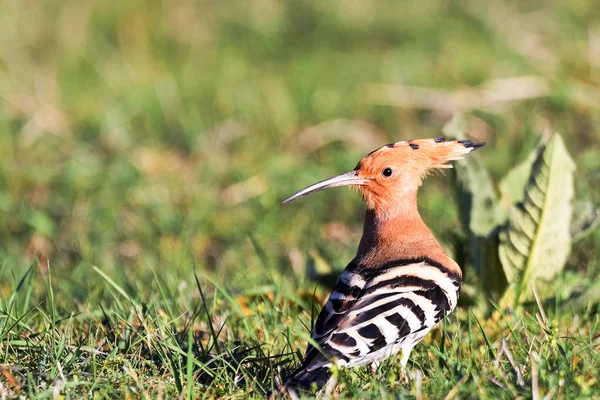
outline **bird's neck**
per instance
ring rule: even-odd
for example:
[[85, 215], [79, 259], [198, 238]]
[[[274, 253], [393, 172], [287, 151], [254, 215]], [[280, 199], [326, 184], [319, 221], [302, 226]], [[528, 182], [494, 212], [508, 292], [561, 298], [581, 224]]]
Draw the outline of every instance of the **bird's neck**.
[[359, 264], [369, 267], [376, 267], [394, 260], [414, 259], [426, 257], [442, 262], [449, 260], [422, 219], [418, 211], [415, 200], [403, 202], [401, 211], [396, 213], [390, 217], [390, 212], [378, 213], [375, 209], [366, 211], [362, 238], [360, 242], [357, 254], [357, 260]]

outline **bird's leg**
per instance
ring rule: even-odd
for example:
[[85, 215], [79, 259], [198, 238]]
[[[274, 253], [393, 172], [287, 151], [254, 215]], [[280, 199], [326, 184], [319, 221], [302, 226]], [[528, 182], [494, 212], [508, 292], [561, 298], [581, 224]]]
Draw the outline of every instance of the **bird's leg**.
[[295, 389], [289, 389], [287, 392], [287, 394], [291, 400], [299, 400], [300, 396], [299, 395], [296, 391]]
[[329, 379], [324, 390], [322, 395], [324, 399], [330, 399], [333, 392], [337, 384], [337, 378], [336, 374], [333, 374]]
[[405, 368], [402, 368], [401, 371], [400, 379], [403, 384], [408, 386], [410, 382], [410, 380], [407, 373]]
[[380, 364], [380, 362], [378, 361], [373, 361], [370, 365], [371, 372], [374, 374], [376, 373], [378, 368]]
[[406, 371], [406, 366], [408, 362], [410, 354], [414, 345], [415, 344], [402, 348], [401, 367], [401, 373], [400, 378], [402, 382], [404, 385], [408, 385], [410, 382], [408, 375]]

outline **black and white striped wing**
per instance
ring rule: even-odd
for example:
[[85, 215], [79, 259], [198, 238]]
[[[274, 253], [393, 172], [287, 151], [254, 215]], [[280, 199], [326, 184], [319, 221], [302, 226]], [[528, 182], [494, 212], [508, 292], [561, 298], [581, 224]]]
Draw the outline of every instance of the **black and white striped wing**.
[[[453, 310], [456, 305], [460, 288], [460, 277], [434, 261], [425, 259], [395, 261], [375, 271], [368, 269], [360, 269], [351, 263], [341, 276], [327, 303], [318, 318], [312, 336], [321, 346], [324, 353], [330, 358], [337, 358], [340, 365], [363, 365], [397, 352], [405, 340], [418, 341], [423, 336], [446, 315]], [[317, 350], [309, 346], [305, 363], [311, 363], [310, 358], [320, 359]]]
[[[317, 319], [311, 335], [314, 340], [322, 346], [332, 334], [342, 323], [346, 316], [358, 299], [366, 283], [366, 281], [353, 260], [341, 274], [325, 305], [321, 311]], [[319, 351], [309, 344], [307, 349], [304, 365], [313, 362], [315, 357], [321, 359], [326, 360]], [[344, 355], [336, 351], [333, 348], [326, 351], [327, 356], [343, 359]]]

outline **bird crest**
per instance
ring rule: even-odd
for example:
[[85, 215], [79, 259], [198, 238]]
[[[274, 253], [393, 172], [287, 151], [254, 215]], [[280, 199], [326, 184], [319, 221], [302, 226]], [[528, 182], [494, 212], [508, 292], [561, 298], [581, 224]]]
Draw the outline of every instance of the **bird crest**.
[[427, 139], [409, 140], [388, 144], [377, 149], [365, 156], [357, 165], [355, 171], [367, 167], [367, 164], [377, 164], [388, 162], [400, 165], [412, 172], [420, 173], [425, 173], [432, 169], [440, 169], [453, 168], [449, 162], [459, 160], [466, 154], [485, 145], [485, 142], [474, 142], [470, 140], [466, 140], [448, 141], [444, 138], [436, 138], [434, 139]]
[[449, 161], [459, 160], [464, 155], [486, 144], [469, 140], [447, 141], [442, 138], [403, 141], [382, 146], [361, 159], [353, 171], [326, 180], [310, 186], [298, 192], [284, 201], [286, 203], [314, 192], [333, 187], [349, 185], [359, 190], [369, 210], [373, 210], [380, 219], [388, 219], [407, 212], [407, 207], [416, 203], [416, 193], [427, 173], [435, 169], [453, 168]]

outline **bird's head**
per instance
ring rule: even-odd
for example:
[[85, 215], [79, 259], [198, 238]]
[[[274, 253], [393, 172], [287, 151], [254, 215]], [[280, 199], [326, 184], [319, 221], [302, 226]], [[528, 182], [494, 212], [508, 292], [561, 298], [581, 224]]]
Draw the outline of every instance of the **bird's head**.
[[440, 139], [428, 139], [412, 140], [388, 144], [370, 153], [361, 160], [353, 171], [333, 177], [310, 186], [285, 199], [284, 204], [320, 190], [340, 186], [349, 186], [357, 188], [360, 192], [368, 208], [381, 217], [396, 215], [406, 208], [406, 204], [412, 201], [416, 201], [416, 192], [426, 174], [433, 169], [444, 168], [453, 168], [448, 162], [460, 159], [464, 155], [486, 144], [467, 140], [451, 141]]

